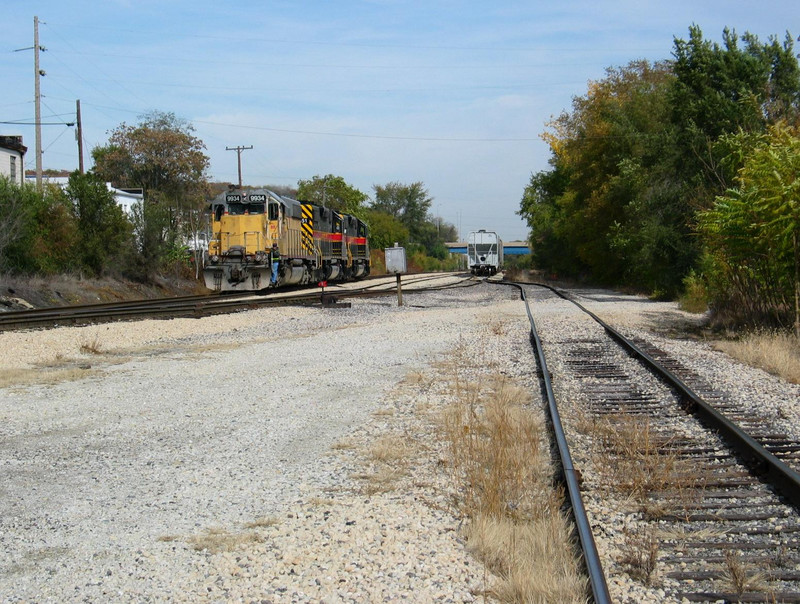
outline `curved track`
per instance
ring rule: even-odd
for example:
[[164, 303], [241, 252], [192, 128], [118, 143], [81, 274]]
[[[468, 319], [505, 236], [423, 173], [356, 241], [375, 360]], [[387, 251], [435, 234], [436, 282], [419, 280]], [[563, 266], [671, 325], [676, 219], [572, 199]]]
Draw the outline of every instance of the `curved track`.
[[[585, 422], [604, 428], [591, 438], [602, 445], [607, 474], [601, 478], [581, 477], [571, 458], [566, 436], [575, 434], [575, 428], [563, 429], [542, 344], [530, 308], [531, 340], [536, 349], [573, 512], [596, 603], [610, 601], [579, 487], [593, 489], [614, 475], [614, 489], [622, 489], [638, 507], [630, 515], [641, 531], [638, 562], [643, 583], [657, 575], [666, 594], [682, 602], [800, 602], [800, 553], [797, 546], [800, 533], [800, 475], [784, 461], [795, 462], [800, 445], [728, 406], [726, 413], [735, 413], [746, 429], [737, 424], [691, 389], [678, 373], [682, 364], [643, 341], [633, 342], [562, 291], [536, 284], [573, 303], [599, 325], [590, 337], [564, 333], [549, 333], [546, 346], [557, 353], [559, 372], [568, 372], [579, 386]], [[515, 284], [524, 296], [530, 285]], [[593, 498], [605, 497], [604, 492], [594, 491]], [[634, 445], [640, 449], [630, 458]], [[707, 384], [702, 390], [714, 392]]]

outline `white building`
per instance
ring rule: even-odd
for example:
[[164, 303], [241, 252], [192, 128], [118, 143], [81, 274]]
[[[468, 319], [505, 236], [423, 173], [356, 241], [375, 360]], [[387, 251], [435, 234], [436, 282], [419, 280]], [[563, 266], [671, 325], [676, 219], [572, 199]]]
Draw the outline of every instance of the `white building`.
[[112, 192], [117, 203], [129, 217], [132, 215], [132, 207], [134, 204], [143, 202], [144, 198], [143, 189], [119, 189], [112, 187], [110, 183], [106, 183], [107, 188]]
[[[109, 191], [113, 193], [116, 202], [129, 217], [132, 213], [132, 207], [135, 203], [142, 202], [144, 198], [143, 189], [118, 189], [113, 187], [107, 181], [106, 186]], [[69, 176], [53, 176], [43, 175], [43, 183], [48, 184], [55, 184], [63, 188], [68, 186]], [[25, 179], [29, 182], [35, 182], [35, 176], [31, 175], [27, 175]]]
[[27, 148], [22, 143], [22, 135], [0, 135], [0, 176], [4, 176], [21, 185], [24, 181], [24, 168], [23, 161]]

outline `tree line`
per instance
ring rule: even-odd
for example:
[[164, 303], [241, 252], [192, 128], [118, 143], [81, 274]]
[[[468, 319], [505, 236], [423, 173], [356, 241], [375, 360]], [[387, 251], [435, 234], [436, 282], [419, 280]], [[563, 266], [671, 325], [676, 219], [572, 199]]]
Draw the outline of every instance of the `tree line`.
[[528, 221], [535, 265], [550, 272], [616, 286], [630, 286], [659, 297], [675, 297], [686, 291], [701, 293], [718, 313], [741, 323], [795, 326], [800, 336], [800, 139], [800, 74], [791, 36], [762, 43], [753, 35], [724, 30], [721, 44], [704, 39], [699, 27], [691, 26], [687, 40], [675, 38], [672, 59], [654, 62], [634, 61], [623, 67], [608, 69], [604, 79], [590, 83], [586, 94], [573, 99], [572, 108], [550, 121], [543, 137], [550, 146], [549, 169], [533, 173], [521, 201], [519, 213]]
[[[65, 188], [47, 184], [41, 191], [31, 184], [20, 185], [0, 177], [0, 271], [16, 274], [47, 274], [70, 273], [94, 276], [108, 275], [146, 281], [166, 272], [190, 273], [191, 267], [186, 245], [209, 228], [208, 202], [230, 184], [210, 182], [208, 175], [209, 161], [203, 141], [195, 136], [193, 125], [171, 113], [155, 112], [141, 117], [137, 125], [122, 124], [111, 132], [107, 143], [92, 150], [94, 166], [87, 174], [72, 173]], [[299, 181], [297, 188], [265, 186], [281, 194], [318, 203], [340, 212], [356, 215], [369, 225], [371, 247], [377, 250], [397, 244], [408, 247], [412, 266], [426, 270], [447, 267], [450, 263], [444, 242], [457, 238], [456, 228], [429, 213], [433, 199], [422, 182], [374, 185], [374, 199], [346, 182], [342, 176], [326, 175]], [[142, 188], [145, 202], [134, 206], [128, 215], [117, 204], [105, 182], [117, 188]], [[194, 257], [195, 270], [203, 256], [197, 250]]]

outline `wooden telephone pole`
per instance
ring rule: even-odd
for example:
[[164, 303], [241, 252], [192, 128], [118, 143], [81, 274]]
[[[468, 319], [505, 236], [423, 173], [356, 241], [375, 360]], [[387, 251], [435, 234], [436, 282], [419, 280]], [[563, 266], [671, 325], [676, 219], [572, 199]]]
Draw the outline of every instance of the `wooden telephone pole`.
[[242, 187], [242, 177], [241, 154], [243, 150], [253, 149], [253, 145], [249, 146], [226, 147], [226, 150], [233, 150], [237, 151], [238, 167], [238, 184], [240, 190]]
[[78, 148], [79, 170], [79, 174], [84, 174], [83, 149], [82, 134], [82, 126], [81, 111], [80, 100], [76, 100], [76, 135]]
[[40, 76], [44, 75], [44, 71], [40, 70], [39, 63], [39, 54], [40, 48], [39, 44], [38, 23], [39, 25], [38, 16], [34, 16], [34, 47], [35, 79], [35, 137], [36, 181], [36, 186], [40, 191], [42, 187], [42, 154], [41, 131], [41, 113]]

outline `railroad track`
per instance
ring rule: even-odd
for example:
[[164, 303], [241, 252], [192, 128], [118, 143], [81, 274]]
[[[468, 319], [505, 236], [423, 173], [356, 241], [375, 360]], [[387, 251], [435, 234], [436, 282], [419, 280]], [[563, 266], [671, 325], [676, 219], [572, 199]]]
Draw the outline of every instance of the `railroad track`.
[[[778, 429], [738, 407], [675, 359], [642, 339], [635, 342], [601, 321], [599, 317], [561, 292], [551, 289], [547, 296], [559, 295], [595, 320], [577, 330], [547, 329], [541, 339], [529, 307], [531, 338], [537, 352], [566, 485], [596, 603], [611, 601], [603, 568], [623, 569], [645, 585], [656, 583], [668, 599], [680, 602], [800, 602], [800, 477], [790, 465], [797, 465], [799, 445]], [[617, 500], [625, 529], [601, 526], [606, 552], [615, 552], [615, 559], [600, 558], [589, 518], [584, 515], [584, 497], [589, 501]], [[577, 440], [594, 451], [582, 456], [580, 469], [574, 466], [568, 447]], [[518, 285], [524, 297], [542, 294], [540, 287]], [[554, 392], [573, 403], [565, 407], [556, 403]], [[568, 381], [568, 390], [558, 386]]]
[[[545, 338], [540, 338], [530, 310], [532, 341], [536, 347], [553, 425], [561, 425], [560, 416], [568, 418], [556, 442], [595, 601], [610, 602], [603, 564], [619, 567], [621, 561], [602, 559], [596, 548], [593, 524], [585, 512], [581, 490], [591, 500], [613, 496], [625, 502], [629, 528], [623, 564], [644, 583], [655, 580], [672, 600], [695, 602], [800, 602], [800, 517], [798, 513], [796, 472], [786, 465], [796, 463], [798, 447], [786, 435], [738, 409], [667, 354], [644, 341], [630, 342], [620, 334], [615, 340], [629, 347], [625, 351], [608, 337], [608, 326], [567, 333], [545, 330]], [[75, 309], [73, 317], [47, 316], [54, 308], [32, 313], [16, 326], [95, 322], [155, 316], [196, 316], [273, 304], [320, 303], [320, 291], [298, 293], [278, 290], [267, 296], [238, 296], [231, 300], [213, 297], [220, 307], [211, 309], [209, 297], [161, 300], [150, 303], [126, 303], [106, 306], [94, 315], [87, 307]], [[705, 406], [705, 398], [722, 407], [741, 424], [736, 429], [708, 428], [703, 424], [714, 420], [714, 412], [699, 420], [688, 412]], [[569, 441], [577, 437], [582, 424], [582, 439], [597, 447], [602, 462], [576, 468], [569, 453]], [[335, 296], [392, 295], [393, 283], [370, 283], [352, 290], [327, 289]], [[579, 408], [560, 409], [555, 399], [561, 376], [568, 374], [578, 387], [568, 395], [581, 403]], [[632, 348], [648, 348], [643, 357], [661, 361], [656, 376], [646, 374], [630, 356]], [[417, 286], [427, 291], [454, 286], [437, 283], [435, 276], [423, 276]], [[462, 278], [455, 286], [475, 285], [479, 280]], [[738, 430], [740, 443], [732, 447], [718, 433], [735, 440]], [[518, 285], [524, 296], [540, 288]], [[665, 385], [670, 373], [681, 383]], [[549, 369], [543, 352], [552, 355]], [[598, 466], [604, 471], [594, 476], [591, 472]], [[686, 388], [684, 380], [700, 393]], [[41, 315], [40, 324], [31, 319]]]
[[[380, 296], [388, 295], [396, 291], [395, 277], [374, 277], [363, 281], [341, 285], [334, 284], [323, 290], [301, 286], [258, 292], [238, 292], [223, 294], [206, 294], [166, 298], [32, 309], [0, 313], [0, 331], [35, 328], [49, 328], [68, 325], [81, 325], [117, 321], [125, 321], [156, 318], [165, 319], [184, 317], [199, 318], [216, 314], [235, 312], [267, 306], [310, 304], [336, 305], [336, 300], [343, 297]], [[427, 291], [455, 286], [451, 283], [441, 283], [444, 278], [458, 277], [457, 287], [479, 282], [465, 274], [453, 274], [445, 273], [431, 274], [425, 273], [403, 276], [404, 288], [408, 291]]]

